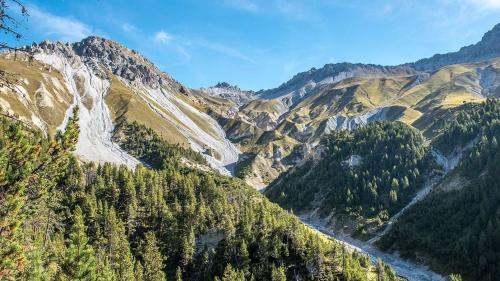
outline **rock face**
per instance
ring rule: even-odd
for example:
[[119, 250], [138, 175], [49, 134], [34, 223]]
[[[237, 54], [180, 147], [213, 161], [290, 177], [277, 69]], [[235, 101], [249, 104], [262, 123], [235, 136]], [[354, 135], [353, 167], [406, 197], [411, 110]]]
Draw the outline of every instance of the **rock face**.
[[[244, 163], [252, 169], [249, 174], [255, 174], [256, 185], [263, 186], [305, 156], [296, 149], [302, 146], [313, 148], [324, 134], [341, 129], [353, 129], [374, 121], [399, 120], [432, 135], [433, 121], [443, 117], [444, 110], [452, 109], [467, 102], [479, 102], [486, 97], [500, 97], [500, 25], [497, 25], [476, 44], [465, 47], [454, 53], [445, 54], [398, 66], [384, 66], [368, 64], [336, 63], [299, 73], [277, 88], [255, 92], [242, 90], [238, 87], [222, 82], [212, 87], [196, 90], [185, 87], [138, 53], [113, 41], [93, 36], [76, 43], [43, 42], [26, 48], [39, 55], [36, 67], [25, 67], [25, 79], [18, 85], [19, 93], [0, 93], [0, 105], [51, 133], [66, 120], [72, 106], [79, 104], [87, 138], [86, 143], [98, 142], [102, 151], [114, 146], [109, 142], [109, 135], [119, 115], [152, 128], [170, 142], [189, 146], [201, 153], [215, 166], [226, 172], [238, 162], [239, 152], [254, 156]], [[12, 59], [0, 55], [0, 67], [13, 66]], [[104, 139], [97, 139], [95, 132], [103, 132]], [[117, 162], [122, 161], [117, 152]]]
[[203, 88], [200, 90], [211, 96], [228, 100], [233, 101], [236, 105], [240, 106], [244, 105], [248, 103], [256, 98], [255, 91], [246, 91], [242, 90], [237, 86], [231, 85], [225, 82], [220, 82], [214, 86], [207, 88]]
[[162, 72], [147, 59], [135, 51], [125, 47], [116, 42], [99, 37], [91, 36], [73, 44], [45, 41], [39, 44], [27, 48], [36, 53], [42, 52], [49, 53], [59, 53], [67, 57], [72, 57], [77, 56], [97, 74], [102, 77], [106, 76], [101, 67], [102, 66], [115, 75], [132, 82], [140, 83], [153, 88], [166, 87], [180, 91], [185, 88], [167, 74]]
[[[237, 88], [221, 83], [212, 95], [230, 99], [244, 104], [233, 118], [239, 126], [228, 127], [228, 132], [238, 132], [238, 136], [246, 136], [232, 139], [258, 156], [253, 158], [251, 167], [263, 166], [252, 171], [257, 177], [269, 179], [278, 174], [276, 167], [291, 167], [285, 162], [291, 150], [283, 150], [279, 157], [268, 157], [269, 149], [262, 144], [262, 132], [279, 132], [266, 139], [265, 143], [276, 142], [285, 137], [287, 145], [315, 145], [323, 135], [335, 130], [346, 129], [350, 130], [374, 121], [398, 120], [422, 130], [427, 136], [431, 136], [435, 130], [432, 125], [438, 118], [443, 118], [444, 110], [452, 109], [468, 102], [479, 102], [488, 97], [500, 97], [500, 33], [500, 24], [483, 36], [482, 40], [476, 44], [465, 47], [454, 53], [438, 55], [412, 63], [396, 66], [342, 63], [328, 64], [318, 69], [314, 68], [298, 74], [277, 88], [260, 91], [244, 96], [254, 100], [240, 102], [241, 93]], [[267, 178], [255, 170], [264, 168], [270, 172]], [[259, 139], [251, 149], [246, 143], [250, 139]]]
[[439, 54], [435, 55], [430, 58], [423, 59], [416, 62], [404, 65], [415, 68], [416, 70], [423, 71], [432, 71], [447, 65], [462, 63], [483, 61], [498, 57], [500, 57], [500, 24], [497, 24], [493, 29], [484, 34], [481, 41], [475, 44], [461, 48], [459, 51], [445, 54]]

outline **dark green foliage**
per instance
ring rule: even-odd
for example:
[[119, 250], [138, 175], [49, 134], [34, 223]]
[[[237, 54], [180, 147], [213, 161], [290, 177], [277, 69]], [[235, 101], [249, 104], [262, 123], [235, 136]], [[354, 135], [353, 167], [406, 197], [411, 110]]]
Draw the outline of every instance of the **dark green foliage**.
[[443, 127], [442, 131], [436, 138], [433, 143], [433, 146], [437, 148], [445, 154], [449, 154], [456, 146], [464, 146], [476, 138], [483, 127], [499, 117], [500, 115], [500, 100], [496, 99], [488, 99], [484, 104], [469, 104], [462, 106], [465, 108], [457, 112], [457, 116], [450, 121], [445, 121], [446, 123]]
[[[120, 143], [121, 147], [127, 151], [132, 155], [145, 162], [157, 169], [170, 168], [179, 168], [179, 164], [182, 158], [202, 164], [207, 164], [206, 160], [199, 153], [176, 144], [170, 144], [164, 140], [157, 134], [153, 130], [135, 122], [131, 123], [124, 121], [123, 120], [115, 130], [115, 139]], [[125, 135], [122, 137], [117, 137], [121, 134]]]
[[423, 137], [415, 130], [401, 123], [388, 122], [370, 124], [353, 131], [342, 130], [331, 133], [322, 142], [324, 149], [321, 160], [317, 161], [312, 160], [294, 169], [280, 177], [266, 189], [266, 195], [273, 201], [285, 208], [297, 211], [312, 210], [318, 206], [324, 215], [334, 210], [338, 214], [345, 214], [359, 216], [366, 218], [378, 218], [380, 223], [384, 221], [407, 204], [411, 197], [420, 187], [423, 181], [423, 175], [431, 165], [424, 142]]
[[[480, 111], [482, 118], [489, 119], [473, 130], [478, 134], [468, 136], [465, 142], [477, 137], [478, 142], [473, 149], [466, 154], [457, 168], [448, 177], [454, 177], [461, 176], [462, 189], [447, 192], [443, 191], [433, 193], [405, 213], [389, 233], [380, 240], [380, 246], [384, 249], [391, 249], [398, 250], [401, 254], [415, 258], [416, 252], [429, 258], [432, 264], [446, 272], [460, 272], [466, 280], [500, 280], [500, 183], [499, 179], [500, 171], [500, 153], [497, 141], [500, 137], [500, 113], [497, 101], [489, 101], [482, 105], [479, 105], [460, 115], [465, 116], [474, 116]], [[465, 143], [462, 138], [457, 137], [455, 145], [461, 145]], [[453, 135], [445, 132], [444, 136]], [[452, 126], [451, 131], [457, 130]]]
[[[139, 166], [134, 172], [123, 166], [82, 164], [63, 149], [55, 156], [66, 160], [63, 165], [54, 166], [50, 174], [35, 174], [39, 180], [47, 178], [53, 184], [42, 187], [29, 183], [22, 186], [37, 187], [29, 192], [30, 196], [21, 197], [25, 211], [16, 225], [24, 227], [22, 234], [15, 240], [22, 256], [28, 256], [30, 260], [17, 267], [10, 267], [2, 272], [2, 279], [29, 280], [180, 280], [214, 280], [216, 275], [222, 280], [281, 280], [286, 275], [287, 279], [316, 280], [367, 280], [368, 265], [365, 257], [344, 251], [338, 243], [321, 238], [302, 224], [292, 215], [266, 200], [261, 194], [239, 180], [212, 173], [178, 167], [175, 158], [184, 157], [181, 150], [175, 147], [169, 152], [170, 146], [163, 147], [161, 141], [152, 146], [146, 142], [159, 140], [152, 132], [150, 137], [142, 139], [144, 150], [135, 145], [123, 146], [139, 151], [137, 155], [151, 155], [145, 158], [160, 164], [162, 169], [152, 170]], [[14, 133], [3, 138], [10, 146], [1, 146], [0, 155], [7, 155], [11, 148], [10, 139], [25, 133], [25, 128], [5, 122], [5, 128], [13, 127]], [[54, 147], [72, 147], [67, 136], [72, 133], [70, 121], [69, 130], [54, 142]], [[152, 157], [152, 151], [145, 153], [156, 146], [166, 159], [162, 160]], [[45, 142], [41, 137], [37, 139], [27, 139], [23, 142], [29, 146]], [[3, 164], [4, 179], [16, 172], [7, 169], [10, 164]], [[24, 165], [34, 165], [38, 161], [27, 157]], [[1, 250], [5, 253], [6, 240], [1, 240]], [[128, 136], [138, 136], [133, 131]], [[3, 221], [10, 217], [2, 216]], [[44, 195], [35, 196], [42, 191]]]
[[146, 233], [145, 242], [146, 244], [143, 250], [143, 258], [144, 262], [143, 279], [146, 281], [166, 281], [165, 273], [163, 272], [164, 266], [164, 258], [161, 253], [158, 247], [158, 243], [154, 233], [150, 232]]
[[96, 259], [93, 248], [89, 243], [83, 219], [82, 210], [77, 206], [74, 213], [73, 220], [73, 224], [69, 238], [69, 242], [64, 255], [63, 261], [61, 264], [61, 270], [59, 273], [57, 278], [63, 280], [82, 280], [89, 281], [97, 279], [96, 272]]
[[[64, 133], [59, 133], [53, 141], [46, 140], [41, 133], [27, 128], [21, 122], [0, 118], [0, 279], [8, 279], [15, 280], [23, 270], [25, 265], [25, 248], [22, 244], [24, 233], [21, 228], [26, 221], [27, 217], [33, 213], [32, 204], [26, 203], [43, 202], [51, 188], [53, 188], [59, 176], [68, 163], [69, 156], [67, 152], [72, 150], [76, 144], [78, 133], [78, 119], [74, 117], [69, 120], [68, 125]], [[74, 116], [77, 116], [78, 107], [74, 109]], [[39, 255], [32, 258], [41, 258]]]

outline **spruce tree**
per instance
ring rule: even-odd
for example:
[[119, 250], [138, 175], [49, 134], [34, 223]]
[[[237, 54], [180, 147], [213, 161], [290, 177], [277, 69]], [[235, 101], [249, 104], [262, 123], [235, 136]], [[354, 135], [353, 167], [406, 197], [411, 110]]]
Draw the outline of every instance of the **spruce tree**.
[[283, 266], [277, 267], [273, 266], [272, 269], [271, 276], [271, 280], [274, 281], [286, 281], [286, 272], [284, 267]]
[[146, 244], [144, 250], [143, 258], [144, 262], [144, 270], [143, 275], [144, 281], [166, 281], [165, 273], [163, 272], [164, 264], [163, 266], [164, 259], [158, 247], [156, 237], [154, 233], [148, 232], [146, 235]]
[[94, 251], [90, 244], [88, 244], [89, 241], [85, 232], [86, 228], [84, 224], [81, 208], [78, 205], [75, 209], [73, 217], [73, 226], [69, 235], [69, 243], [64, 256], [64, 261], [61, 266], [63, 279], [87, 281], [95, 280], [97, 279], [96, 270], [96, 259]]

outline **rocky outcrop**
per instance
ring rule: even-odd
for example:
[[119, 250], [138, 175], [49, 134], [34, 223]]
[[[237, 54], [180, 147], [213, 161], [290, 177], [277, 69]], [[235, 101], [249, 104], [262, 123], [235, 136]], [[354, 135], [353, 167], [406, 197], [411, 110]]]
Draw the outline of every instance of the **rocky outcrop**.
[[39, 44], [35, 44], [24, 48], [34, 53], [59, 54], [71, 59], [77, 56], [81, 59], [83, 63], [92, 69], [97, 76], [104, 78], [106, 77], [105, 71], [109, 71], [114, 74], [122, 78], [132, 82], [136, 82], [155, 89], [168, 87], [167, 88], [181, 92], [185, 92], [189, 90], [173, 79], [167, 74], [158, 69], [154, 64], [134, 50], [129, 49], [118, 43], [111, 40], [99, 37], [91, 36], [72, 44], [66, 43], [45, 41]]
[[207, 88], [203, 88], [200, 90], [211, 96], [224, 99], [229, 100], [240, 106], [244, 105], [248, 103], [256, 98], [254, 91], [246, 91], [242, 90], [237, 86], [231, 85], [225, 82], [220, 82], [214, 86]]

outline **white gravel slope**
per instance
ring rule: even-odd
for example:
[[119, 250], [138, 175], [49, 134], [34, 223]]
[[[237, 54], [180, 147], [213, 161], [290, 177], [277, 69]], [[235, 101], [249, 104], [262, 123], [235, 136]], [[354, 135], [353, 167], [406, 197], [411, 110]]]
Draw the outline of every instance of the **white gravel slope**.
[[[123, 164], [131, 168], [135, 168], [139, 161], [125, 152], [116, 144], [111, 141], [112, 133], [114, 128], [109, 110], [104, 100], [106, 94], [109, 87], [109, 82], [98, 77], [78, 58], [71, 59], [71, 61], [60, 55], [39, 53], [34, 57], [38, 60], [50, 65], [62, 73], [67, 86], [74, 98], [73, 104], [67, 111], [63, 122], [57, 129], [64, 129], [71, 114], [74, 107], [79, 105], [79, 117], [80, 133], [75, 153], [83, 159], [102, 163], [105, 162], [111, 162], [117, 164]], [[75, 80], [76, 76], [84, 79], [84, 93], [79, 93]], [[82, 102], [82, 96], [86, 96], [92, 98], [92, 108], [89, 110]]]
[[[185, 136], [189, 142], [193, 150], [200, 152], [212, 166], [225, 174], [230, 175], [234, 173], [233, 168], [239, 157], [239, 151], [226, 137], [225, 132], [215, 120], [206, 114], [199, 111], [180, 99], [176, 99], [174, 103], [171, 99], [175, 97], [161, 89], [151, 89], [145, 88], [144, 92], [148, 98], [155, 101], [162, 109], [158, 108], [146, 99], [143, 100], [156, 112], [164, 119], [175, 126], [181, 134]], [[189, 114], [195, 115], [205, 123], [208, 128], [202, 128], [190, 118], [185, 111], [189, 111]], [[221, 157], [218, 159], [205, 153], [208, 147], [213, 150]], [[170, 117], [162, 113], [162, 110], [171, 113], [179, 122], [172, 121]], [[209, 131], [213, 132], [210, 135]]]

